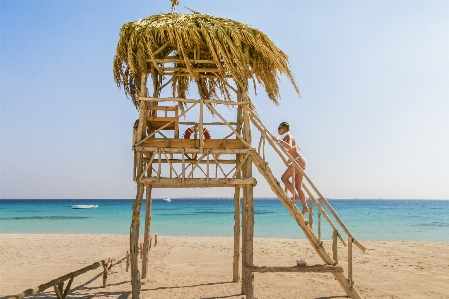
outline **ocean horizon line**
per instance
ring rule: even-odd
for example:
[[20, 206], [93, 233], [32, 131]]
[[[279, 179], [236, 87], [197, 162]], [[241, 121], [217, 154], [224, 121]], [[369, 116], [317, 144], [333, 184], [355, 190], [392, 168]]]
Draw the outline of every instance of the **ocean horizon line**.
[[[421, 198], [385, 198], [342, 198], [326, 197], [326, 200], [379, 200], [391, 201], [398, 200], [420, 201], [422, 200], [445, 201], [449, 201], [449, 199]], [[0, 201], [13, 200], [134, 200], [134, 198], [0, 198]], [[170, 197], [156, 197], [151, 200], [162, 200], [168, 198], [175, 200], [207, 200], [205, 199], [214, 200], [234, 200], [234, 197]], [[280, 200], [276, 197], [254, 197], [255, 200]], [[143, 202], [147, 199], [143, 198]], [[242, 197], [239, 198], [242, 199]]]

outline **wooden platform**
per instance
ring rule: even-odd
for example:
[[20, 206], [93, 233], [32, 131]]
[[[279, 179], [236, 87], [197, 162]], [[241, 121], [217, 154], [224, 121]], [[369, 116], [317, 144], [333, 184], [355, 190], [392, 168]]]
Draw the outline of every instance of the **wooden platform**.
[[[143, 143], [143, 146], [149, 147], [170, 148], [168, 147], [177, 148], [199, 148], [199, 140], [189, 139], [180, 139], [158, 138], [151, 138]], [[241, 140], [237, 139], [204, 139], [204, 149], [248, 149]]]
[[237, 185], [256, 185], [257, 183], [256, 178], [234, 179], [235, 180], [229, 179], [198, 179], [194, 178], [183, 180], [176, 178], [160, 178], [160, 179], [153, 177], [147, 178], [145, 177], [139, 180], [139, 182], [145, 185], [150, 185], [154, 188], [197, 188], [201, 187], [205, 188], [214, 187], [234, 187]]

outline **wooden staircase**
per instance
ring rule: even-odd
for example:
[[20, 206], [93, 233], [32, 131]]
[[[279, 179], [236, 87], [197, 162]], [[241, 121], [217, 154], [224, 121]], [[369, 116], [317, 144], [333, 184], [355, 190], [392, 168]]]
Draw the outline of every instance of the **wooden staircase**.
[[328, 255], [319, 239], [309, 225], [308, 221], [304, 217], [296, 205], [288, 196], [286, 192], [282, 189], [268, 166], [262, 159], [259, 154], [256, 153], [252, 155], [254, 164], [262, 175], [263, 175], [269, 184], [272, 190], [280, 200], [301, 228], [312, 246], [321, 258], [325, 265], [319, 266], [282, 267], [269, 267], [273, 269], [266, 269], [259, 267], [246, 267], [245, 271], [256, 272], [330, 272], [340, 284], [345, 291], [347, 295], [354, 299], [358, 298], [362, 298], [354, 287], [352, 279], [350, 280], [346, 277], [341, 266], [336, 266], [336, 262]]
[[[365, 251], [364, 247], [356, 241], [327, 201], [319, 192], [304, 172], [304, 177], [311, 187], [318, 195], [318, 199], [314, 197], [311, 192], [303, 182], [303, 187], [308, 194], [311, 203], [309, 209], [311, 214], [313, 213], [312, 206], [312, 201], [317, 205], [319, 216], [323, 215], [334, 230], [333, 239], [333, 258], [324, 249], [320, 234], [317, 236], [312, 228], [312, 217], [309, 217], [310, 221], [306, 220], [301, 212], [285, 191], [281, 187], [264, 158], [264, 154], [259, 147], [259, 151], [252, 154], [252, 159], [253, 163], [269, 184], [272, 190], [295, 220], [302, 230], [312, 246], [323, 261], [324, 265], [285, 267], [256, 267], [258, 266], [245, 267], [244, 271], [255, 272], [330, 272], [340, 284], [348, 296], [352, 298], [362, 298], [355, 287], [352, 278], [352, 245], [353, 243], [363, 251]], [[337, 237], [341, 240], [346, 247], [346, 244], [332, 221], [322, 207], [322, 204], [326, 205], [338, 222], [348, 236], [348, 277], [346, 277], [342, 267], [338, 265], [337, 245]], [[298, 164], [288, 154], [283, 147], [274, 142], [271, 137], [272, 135], [254, 113], [251, 113], [251, 119], [256, 128], [261, 132], [261, 144], [269, 143], [284, 160], [284, 155], [292, 163], [302, 171]]]

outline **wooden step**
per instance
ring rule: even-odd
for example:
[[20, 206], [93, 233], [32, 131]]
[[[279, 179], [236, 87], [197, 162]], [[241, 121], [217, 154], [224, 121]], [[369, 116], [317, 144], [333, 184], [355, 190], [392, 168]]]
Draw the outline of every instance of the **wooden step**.
[[343, 268], [341, 266], [325, 265], [313, 265], [311, 266], [292, 266], [288, 267], [282, 266], [246, 266], [244, 271], [254, 272], [258, 272], [262, 273], [267, 272], [318, 272], [322, 273], [327, 272], [343, 272]]

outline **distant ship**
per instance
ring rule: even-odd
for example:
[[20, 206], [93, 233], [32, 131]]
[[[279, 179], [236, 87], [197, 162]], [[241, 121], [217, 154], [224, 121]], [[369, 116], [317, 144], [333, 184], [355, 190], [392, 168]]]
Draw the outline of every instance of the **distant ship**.
[[164, 198], [163, 201], [167, 202], [171, 202], [172, 200], [168, 197], [169, 198]]
[[98, 208], [98, 205], [72, 205], [71, 208], [74, 209], [87, 209]]

